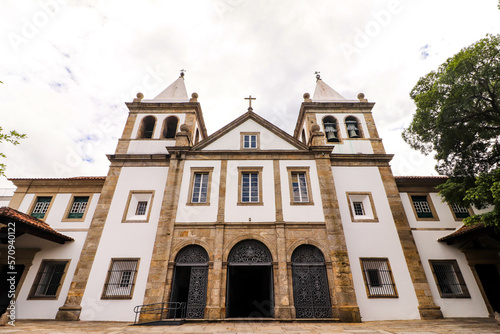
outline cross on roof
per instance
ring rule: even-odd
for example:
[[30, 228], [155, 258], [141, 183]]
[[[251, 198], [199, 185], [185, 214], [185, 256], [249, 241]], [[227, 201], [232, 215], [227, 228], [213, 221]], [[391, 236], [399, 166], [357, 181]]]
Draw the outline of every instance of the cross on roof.
[[243, 98], [249, 100], [249, 108], [247, 109], [252, 110], [251, 103], [252, 100], [256, 100], [256, 98], [252, 98], [252, 97], [250, 94], [248, 98]]

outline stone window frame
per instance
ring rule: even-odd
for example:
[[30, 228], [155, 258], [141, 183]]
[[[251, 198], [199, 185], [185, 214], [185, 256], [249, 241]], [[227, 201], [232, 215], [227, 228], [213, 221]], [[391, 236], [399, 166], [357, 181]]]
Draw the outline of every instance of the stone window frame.
[[[310, 179], [310, 166], [287, 166], [288, 181], [289, 187], [290, 201], [290, 205], [314, 205]], [[292, 174], [295, 173], [301, 173], [301, 172], [305, 173], [306, 183], [308, 198], [308, 202], [296, 202], [293, 200], [294, 196], [293, 195]]]
[[[437, 214], [437, 212], [433, 204], [431, 197], [429, 193], [408, 193], [408, 196], [412, 210], [417, 221], [438, 221], [440, 220]], [[422, 218], [418, 217], [418, 213], [416, 211], [413, 201], [412, 196], [425, 196], [427, 200], [427, 202], [429, 206], [433, 217], [429, 218]]]
[[[379, 221], [374, 202], [373, 197], [371, 192], [346, 192], [347, 201], [352, 222], [368, 222], [375, 223]], [[352, 198], [355, 196], [364, 198], [356, 202], [362, 201], [363, 205], [365, 214], [362, 218], [355, 218], [357, 217], [354, 213], [353, 201], [354, 202], [356, 201]], [[371, 215], [367, 213], [367, 208], [371, 208]]]
[[[62, 222], [81, 222], [85, 221], [87, 213], [88, 213], [90, 204], [92, 200], [93, 194], [91, 193], [83, 193], [79, 194], [72, 194], [71, 198], [66, 209], [63, 217]], [[70, 218], [68, 217], [71, 209], [74, 203], [75, 197], [88, 197], [88, 199], [84, 214], [83, 214], [82, 218]]]
[[[140, 262], [140, 258], [111, 258], [110, 264], [108, 269], [106, 278], [101, 295], [101, 299], [108, 299], [106, 300], [115, 299], [132, 299], [136, 284], [136, 279], [137, 279]], [[111, 277], [113, 270], [114, 264], [117, 262], [125, 262], [130, 260], [130, 262], [135, 261], [136, 263], [132, 280], [130, 290], [128, 295], [108, 295], [108, 287]], [[120, 281], [122, 277], [121, 275]]]
[[[360, 264], [363, 278], [368, 299], [369, 298], [384, 298], [382, 299], [391, 298], [399, 298], [398, 292], [389, 260], [388, 258], [376, 257], [368, 257], [364, 258], [360, 258]], [[386, 278], [389, 278], [392, 288], [392, 294], [385, 294], [379, 295], [375, 294], [371, 288], [373, 288], [370, 283], [367, 277], [366, 271], [365, 262], [375, 262], [378, 261], [385, 264], [387, 273]], [[380, 269], [378, 272], [380, 273]]]
[[[454, 212], [452, 204], [448, 203], [448, 205], [453, 216], [455, 221], [462, 221], [467, 217], [461, 218], [457, 217], [455, 211]], [[470, 206], [468, 207], [463, 207], [468, 210], [469, 216], [473, 216], [474, 214], [471, 207]]]
[[[237, 205], [241, 206], [254, 205], [258, 205], [262, 206], [263, 204], [262, 198], [263, 194], [262, 183], [263, 171], [263, 167], [238, 167], [238, 200]], [[258, 202], [242, 202], [242, 177], [243, 173], [258, 173], [258, 198], [259, 198]]]
[[[71, 259], [43, 259], [41, 262], [34, 280], [30, 291], [27, 299], [30, 300], [36, 299], [37, 300], [58, 300], [60, 292], [64, 283]], [[51, 264], [53, 265], [60, 264], [64, 264], [64, 272], [61, 277], [58, 283], [58, 287], [54, 295], [49, 295], [37, 296], [36, 293], [39, 286], [41, 278], [45, 271], [46, 267]]]
[[[360, 122], [359, 118], [353, 115], [348, 115], [346, 116], [345, 116], [343, 121], [347, 135], [346, 140], [353, 140], [366, 139], [364, 135], [364, 133], [361, 122]], [[349, 136], [349, 131], [347, 127], [347, 124], [348, 118], [354, 118], [352, 119], [356, 120], [359, 134], [359, 137], [358, 138], [352, 137]]]
[[[240, 150], [260, 150], [260, 132], [241, 132], [240, 135]], [[244, 137], [247, 136], [256, 136], [256, 147], [254, 148], [245, 148], [244, 145]]]
[[[122, 223], [148, 223], [150, 218], [155, 192], [154, 190], [130, 190], [122, 219]], [[135, 214], [137, 207], [139, 201], [144, 201], [144, 199], [140, 199], [141, 195], [149, 195], [149, 199], [147, 199], [148, 203], [147, 213], [143, 219], [141, 216], [136, 216]], [[130, 205], [133, 204], [133, 207]], [[136, 217], [138, 218], [131, 218]]]
[[[429, 259], [429, 263], [434, 279], [436, 286], [441, 298], [471, 298], [471, 297], [464, 279], [457, 261], [456, 259]], [[453, 293], [449, 293], [443, 292], [439, 279], [435, 271], [434, 264], [451, 265], [453, 270], [449, 272], [456, 277], [455, 278], [459, 285], [460, 286], [461, 294]]]
[[[191, 167], [190, 172], [191, 174], [190, 179], [190, 183], [187, 202], [186, 205], [191, 206], [209, 206], [210, 204], [210, 198], [211, 190], [212, 178], [214, 167]], [[197, 174], [198, 173], [208, 173], [207, 199], [205, 203], [197, 202], [192, 202], [193, 192], [194, 188], [195, 174]]]
[[39, 197], [50, 197], [51, 199], [49, 203], [49, 205], [45, 213], [43, 218], [38, 218], [34, 217], [34, 218], [42, 220], [46, 220], [49, 214], [51, 208], [55, 200], [56, 194], [52, 193], [37, 193], [34, 197], [31, 203], [28, 211], [30, 216], [31, 216], [35, 207], [38, 202]]

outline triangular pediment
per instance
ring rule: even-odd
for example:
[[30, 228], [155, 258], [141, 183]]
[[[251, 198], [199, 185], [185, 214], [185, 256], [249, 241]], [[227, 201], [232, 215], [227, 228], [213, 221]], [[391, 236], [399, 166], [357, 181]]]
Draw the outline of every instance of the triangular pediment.
[[247, 112], [194, 146], [192, 150], [203, 150], [212, 151], [225, 150], [232, 151], [241, 149], [241, 135], [247, 133], [257, 133], [259, 136], [259, 150], [308, 150], [307, 146], [260, 116], [251, 111]]

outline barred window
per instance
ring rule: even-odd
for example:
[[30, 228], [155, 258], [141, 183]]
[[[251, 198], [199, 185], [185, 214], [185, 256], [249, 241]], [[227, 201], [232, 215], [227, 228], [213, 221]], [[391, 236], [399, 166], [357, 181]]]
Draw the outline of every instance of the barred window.
[[89, 198], [89, 196], [77, 196], [79, 197], [74, 197], [74, 200], [69, 212], [67, 218], [73, 219], [78, 218], [83, 218], [86, 209], [88, 204]]
[[107, 299], [132, 298], [133, 289], [135, 282], [136, 272], [137, 274], [138, 259], [112, 259], [107, 279], [105, 284], [102, 298]]
[[470, 296], [464, 280], [456, 260], [430, 260], [430, 262], [435, 280], [442, 298], [470, 298]]
[[461, 206], [456, 204], [452, 204], [454, 205], [451, 205], [453, 213], [457, 219], [461, 219], [466, 218], [470, 216], [469, 211], [470, 210], [466, 207]]
[[396, 288], [390, 268], [388, 259], [384, 258], [365, 258], [361, 260], [363, 274], [367, 291], [369, 297], [398, 297]]
[[45, 298], [56, 299], [58, 295], [63, 279], [68, 261], [43, 260], [34, 282], [33, 286], [30, 293], [30, 298]]
[[138, 201], [136, 211], [136, 215], [138, 216], [142, 216], [146, 214], [146, 211], [148, 203], [147, 201]]
[[363, 204], [362, 202], [353, 202], [354, 212], [355, 215], [358, 216], [363, 216], [365, 215], [364, 211]]
[[292, 172], [291, 175], [292, 184], [293, 202], [298, 202], [300, 203], [309, 202], [309, 198], [308, 194], [306, 174], [305, 172]]
[[31, 216], [35, 218], [42, 219], [44, 218], [47, 211], [50, 205], [51, 199], [52, 201], [52, 197], [48, 196], [44, 196], [46, 197], [38, 197], [34, 206], [31, 213]]
[[207, 199], [209, 179], [209, 174], [208, 172], [206, 173], [194, 173], [193, 187], [191, 203], [207, 203]]
[[414, 208], [418, 218], [433, 218], [433, 214], [427, 198], [427, 196], [411, 196]]

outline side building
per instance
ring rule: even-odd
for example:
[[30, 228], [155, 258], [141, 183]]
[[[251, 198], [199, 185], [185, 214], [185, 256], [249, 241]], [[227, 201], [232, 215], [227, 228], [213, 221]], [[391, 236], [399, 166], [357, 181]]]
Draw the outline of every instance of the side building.
[[[107, 177], [56, 179], [12, 179], [17, 188], [8, 208], [0, 208], [0, 223], [16, 225], [16, 250], [28, 256], [17, 281], [17, 318], [73, 320], [133, 321], [135, 306], [168, 303], [185, 303], [186, 318], [214, 320], [237, 318], [272, 318], [285, 321], [313, 318], [329, 321], [357, 322], [363, 320], [433, 319], [444, 317], [486, 317], [499, 307], [492, 273], [499, 270], [498, 235], [482, 230], [471, 231], [460, 228], [463, 215], [473, 209], [452, 208], [440, 200], [434, 187], [445, 180], [431, 177], [394, 177], [389, 166], [392, 156], [387, 154], [378, 135], [371, 111], [374, 105], [361, 94], [354, 100], [345, 99], [318, 77], [313, 97], [305, 93], [293, 137], [249, 109], [244, 114], [209, 136], [205, 127], [201, 107], [196, 92], [189, 99], [182, 75], [154, 99], [146, 100], [141, 94], [127, 105], [130, 112], [115, 153], [108, 156], [111, 164]], [[142, 312], [141, 321], [179, 316], [175, 310], [161, 314]], [[7, 273], [8, 238], [1, 244], [3, 271]], [[479, 238], [489, 249], [477, 251], [477, 240], [464, 248], [466, 238]], [[473, 233], [484, 233], [489, 239], [485, 241]], [[2, 279], [2, 294], [7, 290]]]

